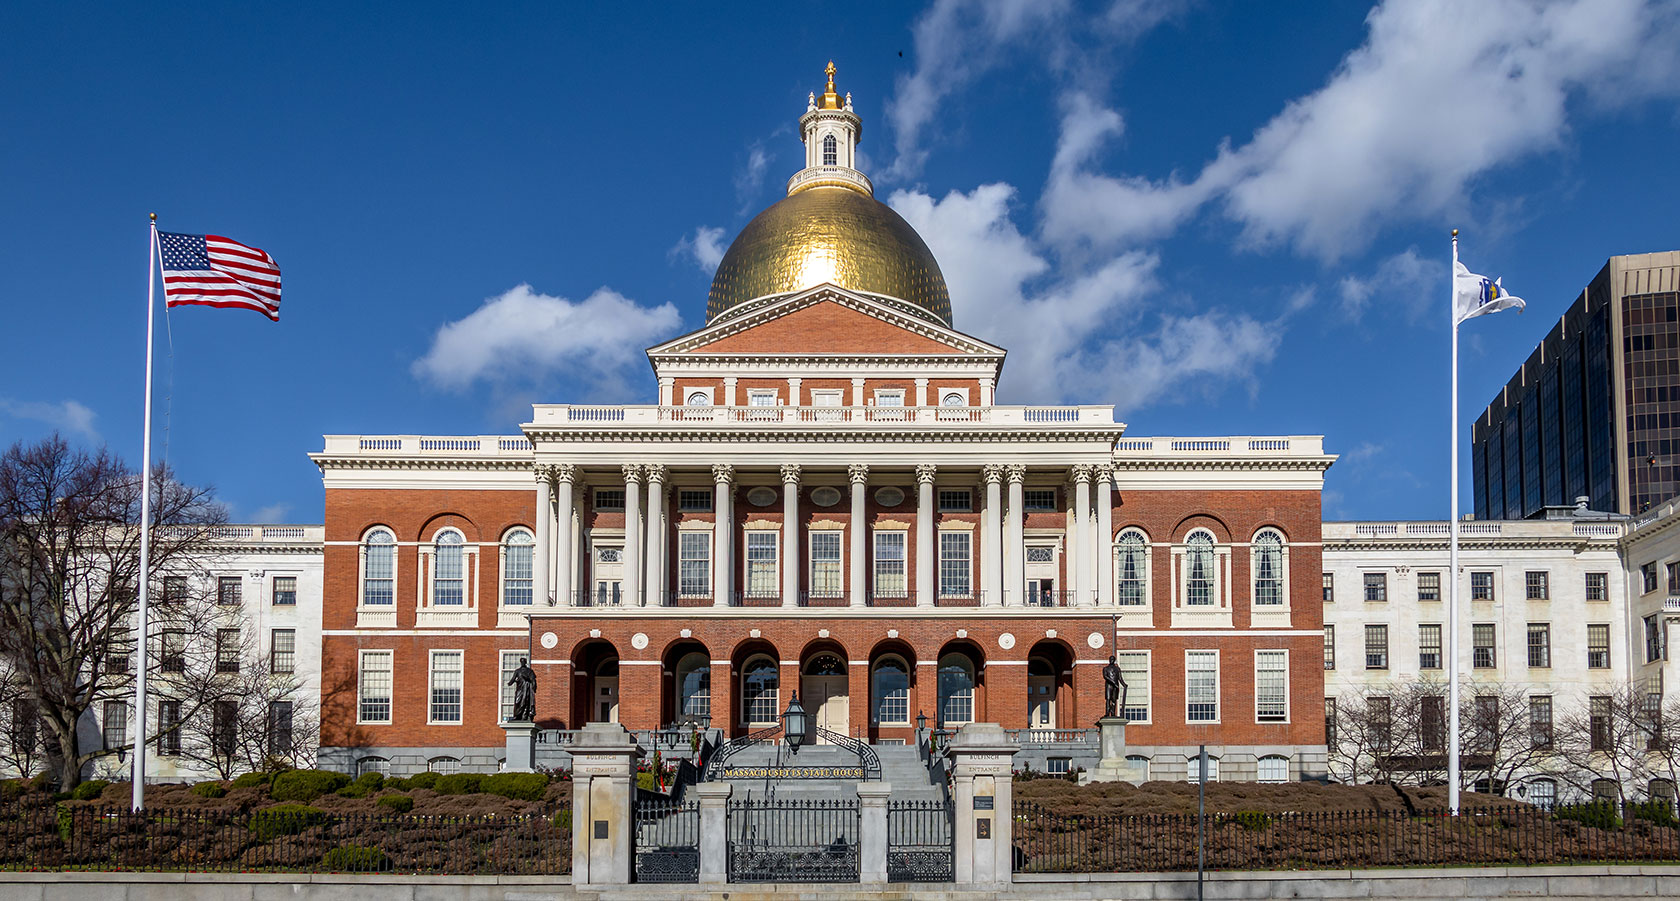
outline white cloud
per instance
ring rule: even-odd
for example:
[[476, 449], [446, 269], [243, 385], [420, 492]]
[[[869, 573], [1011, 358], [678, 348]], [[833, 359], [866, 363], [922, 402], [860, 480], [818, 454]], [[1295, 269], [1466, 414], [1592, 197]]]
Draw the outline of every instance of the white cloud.
[[1186, 317], [1165, 315], [1155, 333], [1108, 343], [1093, 356], [1105, 362], [1101, 381], [1112, 392], [1117, 409], [1128, 410], [1159, 402], [1182, 402], [1215, 396], [1237, 384], [1256, 391], [1255, 371], [1274, 358], [1283, 331], [1274, 323], [1262, 323], [1245, 314], [1216, 310]]
[[617, 388], [641, 357], [642, 349], [671, 333], [680, 325], [680, 317], [672, 303], [646, 308], [605, 287], [579, 302], [535, 292], [528, 284], [521, 284], [501, 295], [487, 299], [475, 312], [439, 327], [429, 351], [412, 365], [413, 375], [444, 389], [462, 390], [479, 381], [502, 385], [529, 383], [563, 370], [600, 388]]
[[291, 508], [291, 504], [282, 502], [262, 507], [253, 513], [250, 521], [257, 524], [283, 523]]
[[685, 257], [693, 261], [700, 269], [709, 274], [715, 272], [727, 248], [723, 245], [724, 229], [720, 227], [699, 226], [693, 234], [684, 237], [671, 248], [670, 253], [672, 257]]
[[734, 177], [734, 185], [741, 213], [749, 212], [754, 206], [764, 182], [772, 156], [766, 151], [764, 140], [753, 141], [748, 148], [746, 160]]
[[15, 418], [42, 422], [58, 430], [81, 438], [90, 443], [99, 443], [101, 438], [94, 425], [96, 414], [89, 408], [76, 400], [66, 400], [58, 403], [22, 401], [0, 396], [0, 413]]
[[1370, 277], [1346, 275], [1337, 283], [1341, 312], [1350, 320], [1361, 321], [1371, 300], [1381, 301], [1387, 311], [1398, 312], [1406, 321], [1414, 323], [1425, 319], [1432, 308], [1445, 317], [1447, 275], [1446, 262], [1421, 256], [1415, 246], [1385, 259]]

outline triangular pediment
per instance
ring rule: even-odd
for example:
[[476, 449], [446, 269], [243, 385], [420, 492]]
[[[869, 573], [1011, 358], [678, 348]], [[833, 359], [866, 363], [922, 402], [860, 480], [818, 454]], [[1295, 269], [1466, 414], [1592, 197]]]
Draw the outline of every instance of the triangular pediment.
[[703, 328], [648, 350], [649, 357], [677, 354], [768, 355], [957, 355], [1002, 356], [1005, 350], [936, 323], [923, 316], [899, 310], [893, 303], [826, 285], [800, 293], [755, 304], [749, 309], [730, 311]]

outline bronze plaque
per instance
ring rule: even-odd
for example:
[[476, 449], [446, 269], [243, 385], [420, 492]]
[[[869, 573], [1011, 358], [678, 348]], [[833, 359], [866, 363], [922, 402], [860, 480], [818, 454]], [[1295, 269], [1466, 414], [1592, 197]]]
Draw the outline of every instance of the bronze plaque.
[[991, 817], [976, 818], [976, 837], [980, 839], [991, 839]]

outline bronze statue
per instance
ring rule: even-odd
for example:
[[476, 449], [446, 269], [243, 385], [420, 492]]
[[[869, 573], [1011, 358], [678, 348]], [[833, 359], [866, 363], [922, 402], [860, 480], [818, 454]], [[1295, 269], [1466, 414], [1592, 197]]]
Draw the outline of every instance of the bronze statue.
[[519, 666], [513, 673], [507, 684], [514, 686], [514, 698], [511, 722], [533, 722], [535, 715], [535, 702], [536, 676], [525, 657], [521, 657]]
[[1103, 670], [1103, 676], [1105, 684], [1105, 697], [1108, 717], [1118, 717], [1126, 704], [1126, 697], [1129, 687], [1125, 681], [1116, 660], [1116, 656], [1112, 654]]

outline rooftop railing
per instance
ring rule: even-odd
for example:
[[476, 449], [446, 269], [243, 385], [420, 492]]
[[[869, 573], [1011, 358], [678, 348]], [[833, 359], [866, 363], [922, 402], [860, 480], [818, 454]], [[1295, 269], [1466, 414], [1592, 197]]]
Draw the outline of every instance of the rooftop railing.
[[539, 405], [534, 408], [534, 426], [571, 428], [670, 425], [731, 427], [741, 425], [775, 425], [809, 427], [888, 424], [955, 427], [979, 424], [1004, 425], [1116, 425], [1112, 405], [1062, 406], [969, 406], [961, 407], [911, 406], [696, 406], [628, 405], [623, 406]]
[[[1568, 538], [1615, 539], [1621, 536], [1625, 527], [1622, 523], [1597, 522], [1587, 523], [1564, 520], [1506, 520], [1502, 521], [1464, 521], [1459, 524], [1460, 539], [1501, 537], [1508, 538]], [[1346, 540], [1356, 538], [1381, 538], [1446, 540], [1450, 535], [1448, 521], [1380, 521], [1376, 522], [1326, 522], [1323, 526], [1323, 539], [1328, 540]]]

